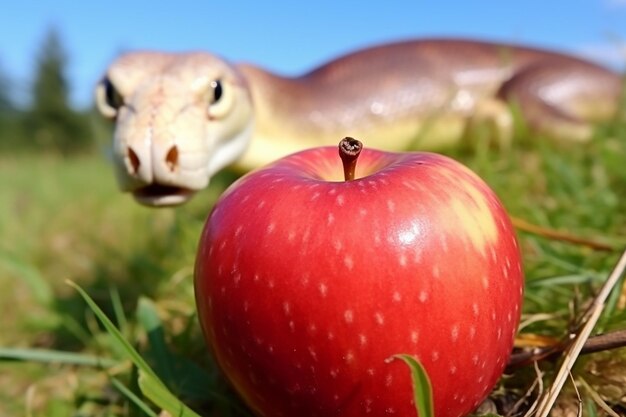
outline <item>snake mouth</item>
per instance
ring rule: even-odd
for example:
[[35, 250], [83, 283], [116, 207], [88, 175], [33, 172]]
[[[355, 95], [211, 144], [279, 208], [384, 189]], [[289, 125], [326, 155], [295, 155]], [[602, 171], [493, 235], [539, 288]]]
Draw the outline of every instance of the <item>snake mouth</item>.
[[153, 207], [156, 206], [160, 207], [180, 205], [186, 202], [195, 194], [196, 190], [192, 190], [188, 188], [174, 186], [170, 186], [158, 184], [149, 184], [132, 191], [133, 197], [141, 204]]

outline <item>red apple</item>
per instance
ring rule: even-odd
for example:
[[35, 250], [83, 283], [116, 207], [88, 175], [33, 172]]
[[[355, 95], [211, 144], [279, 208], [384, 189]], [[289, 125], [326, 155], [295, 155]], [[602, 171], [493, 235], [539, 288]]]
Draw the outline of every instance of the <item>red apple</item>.
[[310, 149], [284, 158], [237, 181], [223, 195], [210, 214], [201, 238], [195, 273], [195, 288], [199, 315], [206, 340], [224, 374], [257, 415], [271, 417], [387, 416], [416, 417], [409, 369], [403, 361], [391, 359], [396, 354], [411, 354], [421, 362], [432, 380], [436, 417], [457, 417], [469, 413], [490, 393], [507, 363], [518, 324], [523, 290], [523, 277], [519, 249], [509, 217], [494, 193], [478, 176], [456, 161], [433, 153], [392, 153], [366, 149], [361, 153], [354, 180], [343, 180], [342, 164], [335, 147]]

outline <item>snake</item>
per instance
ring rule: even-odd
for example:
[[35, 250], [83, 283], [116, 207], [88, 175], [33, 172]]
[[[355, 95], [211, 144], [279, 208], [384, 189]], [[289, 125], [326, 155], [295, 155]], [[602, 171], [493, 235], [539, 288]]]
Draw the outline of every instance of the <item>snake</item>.
[[113, 164], [120, 189], [132, 194], [139, 203], [156, 207], [183, 204], [207, 186], [216, 173], [229, 166], [244, 171], [255, 169], [288, 154], [314, 146], [335, 145], [345, 136], [359, 137], [368, 146], [390, 151], [420, 150], [441, 151], [465, 144], [474, 129], [485, 125], [496, 143], [506, 147], [513, 138], [517, 114], [534, 135], [574, 143], [591, 141], [597, 123], [610, 120], [618, 113], [623, 82], [621, 74], [593, 62], [560, 52], [521, 45], [466, 39], [441, 38], [408, 40], [381, 44], [347, 53], [298, 76], [287, 76], [247, 63], [235, 64], [217, 55], [202, 51], [172, 53], [150, 50], [131, 51], [118, 56], [109, 66], [96, 87], [96, 104], [102, 115], [114, 121], [113, 146]]

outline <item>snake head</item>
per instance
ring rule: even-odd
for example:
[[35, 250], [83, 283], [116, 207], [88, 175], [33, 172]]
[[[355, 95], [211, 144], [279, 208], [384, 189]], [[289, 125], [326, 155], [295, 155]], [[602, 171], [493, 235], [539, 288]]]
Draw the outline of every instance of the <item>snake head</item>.
[[205, 53], [190, 53], [172, 54], [152, 52], [135, 52], [123, 55], [113, 62], [96, 88], [96, 104], [102, 115], [115, 121], [113, 144], [113, 155], [116, 174], [121, 189], [131, 193], [139, 203], [151, 206], [165, 206], [183, 204], [198, 191], [208, 186], [211, 175], [237, 160], [247, 147], [253, 127], [253, 111], [250, 95], [244, 78], [235, 68], [216, 56]]

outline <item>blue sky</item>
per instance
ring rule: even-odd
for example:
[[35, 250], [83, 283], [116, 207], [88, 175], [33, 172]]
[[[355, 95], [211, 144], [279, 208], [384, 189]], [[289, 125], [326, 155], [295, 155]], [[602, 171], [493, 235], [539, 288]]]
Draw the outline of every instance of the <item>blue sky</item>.
[[95, 2], [68, 0], [42, 1], [19, 0], [4, 3], [0, 17], [0, 69], [13, 80], [16, 96], [25, 97], [32, 72], [32, 63], [46, 31], [53, 25], [59, 30], [70, 58], [68, 73], [72, 88], [72, 101], [81, 107], [90, 103], [92, 88], [109, 61], [121, 51], [142, 48], [173, 50], [201, 49], [216, 53], [236, 62], [252, 62], [285, 74], [297, 74], [344, 52], [376, 43], [399, 39], [439, 36], [458, 36], [524, 43], [567, 51], [592, 57], [596, 60], [623, 70], [626, 60], [626, 0], [536, 0], [496, 1], [486, 0], [464, 1], [437, 0], [425, 1], [313, 1], [237, 2], [232, 0], [195, 2], [182, 0], [174, 1], [111, 0]]

